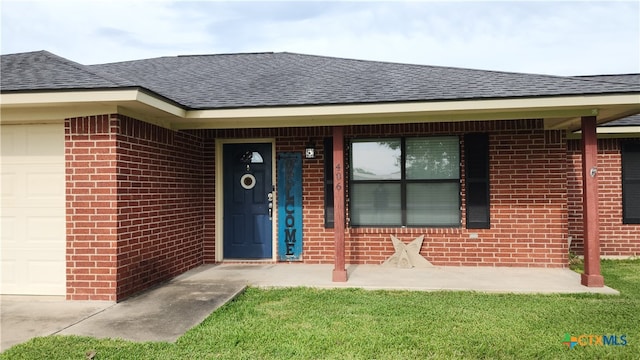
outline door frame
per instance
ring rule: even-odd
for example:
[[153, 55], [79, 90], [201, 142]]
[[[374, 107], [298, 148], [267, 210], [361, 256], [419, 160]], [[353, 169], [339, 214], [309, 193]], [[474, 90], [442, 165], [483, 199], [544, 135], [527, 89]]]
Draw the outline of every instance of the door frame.
[[[272, 216], [272, 256], [271, 261], [277, 261], [277, 215], [275, 199], [277, 199], [276, 174], [276, 142], [275, 138], [241, 138], [239, 139], [215, 139], [215, 261], [220, 262], [224, 261], [224, 190], [224, 184], [223, 175], [224, 167], [223, 160], [224, 158], [223, 153], [225, 144], [247, 144], [252, 143], [271, 144], [272, 183], [274, 187], [274, 210]], [[258, 260], [245, 260], [248, 261], [263, 262], [269, 259], [260, 259]]]

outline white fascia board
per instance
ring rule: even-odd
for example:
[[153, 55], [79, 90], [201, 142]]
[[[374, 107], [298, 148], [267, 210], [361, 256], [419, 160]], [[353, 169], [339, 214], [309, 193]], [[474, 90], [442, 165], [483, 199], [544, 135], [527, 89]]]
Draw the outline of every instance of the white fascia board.
[[[605, 127], [601, 126], [596, 129], [598, 137], [599, 138], [603, 139], [608, 138], [640, 138], [640, 126], [615, 126]], [[582, 133], [581, 129], [576, 131], [570, 132], [567, 133], [567, 139], [582, 139]]]
[[62, 91], [48, 92], [14, 93], [0, 94], [0, 103], [3, 106], [26, 106], [49, 105], [60, 105], [72, 103], [109, 102], [136, 101], [139, 90], [135, 89], [126, 89], [124, 90], [105, 90], [95, 91], [91, 90], [85, 91]]
[[169, 103], [166, 101], [159, 99], [148, 94], [140, 91], [138, 91], [137, 95], [136, 100], [144, 104], [152, 107], [177, 117], [181, 118], [185, 118], [187, 115], [187, 111], [180, 107]]
[[63, 119], [81, 116], [90, 116], [117, 113], [118, 107], [114, 105], [96, 104], [91, 104], [87, 104], [71, 106], [37, 107], [16, 107], [8, 108], [2, 107], [0, 111], [0, 123], [31, 123], [55, 121], [56, 122]]
[[640, 132], [640, 126], [609, 126], [605, 127], [598, 127], [597, 129], [597, 133], [600, 134], [629, 134], [634, 133], [639, 134]]
[[138, 89], [115, 89], [113, 90], [102, 90], [41, 92], [25, 93], [16, 93], [0, 94], [0, 106], [4, 109], [12, 108], [37, 107], [50, 107], [76, 106], [86, 104], [106, 104], [119, 105], [126, 104], [135, 106], [135, 103], [148, 106], [166, 113], [171, 116], [182, 118], [186, 117], [186, 111], [180, 107], [146, 93]]
[[74, 117], [118, 113], [132, 117], [167, 128], [172, 128], [171, 123], [186, 116], [186, 110], [164, 100], [153, 96], [139, 89], [115, 89], [113, 90], [17, 93], [0, 94], [0, 123], [30, 123], [54, 121]]
[[186, 119], [246, 118], [261, 118], [311, 116], [326, 116], [372, 114], [414, 113], [431, 112], [465, 112], [488, 111], [507, 111], [533, 109], [543, 109], [576, 108], [576, 112], [580, 114], [587, 112], [592, 115], [597, 115], [597, 106], [640, 104], [640, 93], [631, 95], [605, 95], [512, 99], [468, 100], [373, 104], [339, 105], [299, 106], [285, 107], [228, 109], [214, 110], [196, 110], [188, 111]]
[[640, 94], [591, 95], [502, 99], [442, 101], [372, 104], [297, 106], [281, 107], [250, 108], [208, 110], [186, 110], [165, 100], [149, 94], [139, 89], [113, 89], [113, 90], [18, 93], [0, 94], [0, 106], [3, 111], [42, 107], [75, 107], [83, 105], [114, 105], [141, 114], [148, 113], [150, 118], [161, 118], [164, 125], [176, 129], [246, 127], [274, 127], [303, 125], [332, 125], [419, 121], [442, 121], [491, 120], [523, 118], [568, 118], [584, 116], [597, 116], [601, 108], [617, 108], [622, 106], [640, 110]]

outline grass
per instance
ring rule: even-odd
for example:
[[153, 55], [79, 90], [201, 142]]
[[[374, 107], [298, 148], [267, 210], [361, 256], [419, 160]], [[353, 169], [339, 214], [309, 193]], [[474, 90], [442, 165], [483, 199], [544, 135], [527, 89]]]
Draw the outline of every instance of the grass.
[[[471, 292], [430, 292], [341, 290], [318, 290], [301, 288], [268, 290], [251, 288], [235, 300], [213, 313], [202, 323], [189, 331], [175, 343], [136, 343], [119, 340], [99, 340], [87, 337], [57, 336], [38, 338], [12, 348], [0, 355], [0, 359], [84, 359], [86, 350], [96, 350], [95, 359], [279, 359], [287, 358], [394, 359], [418, 359], [465, 358], [476, 359], [555, 358], [636, 359], [640, 351], [640, 260], [602, 261], [602, 269], [607, 285], [620, 290], [621, 296], [587, 295], [537, 295], [487, 294]], [[565, 332], [572, 335], [589, 334], [626, 335], [627, 346], [577, 346], [570, 351], [562, 343]]]

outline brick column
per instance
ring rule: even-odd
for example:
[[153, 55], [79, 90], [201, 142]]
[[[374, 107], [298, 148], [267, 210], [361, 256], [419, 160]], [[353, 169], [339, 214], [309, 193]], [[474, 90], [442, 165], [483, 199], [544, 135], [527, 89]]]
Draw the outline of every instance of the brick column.
[[345, 266], [345, 246], [344, 242], [345, 222], [344, 177], [344, 131], [342, 126], [333, 126], [333, 157], [334, 201], [334, 268], [332, 278], [334, 282], [347, 282], [347, 274]]
[[600, 271], [599, 227], [598, 208], [598, 190], [597, 167], [597, 147], [596, 116], [582, 117], [582, 166], [583, 188], [583, 209], [584, 253], [584, 272], [581, 277], [581, 283], [586, 286], [593, 287], [600, 287], [604, 286], [604, 281]]
[[116, 171], [117, 167], [116, 138], [118, 120], [116, 116], [102, 115], [65, 119], [66, 204], [66, 256], [67, 300], [101, 300], [116, 301], [117, 240], [118, 236], [117, 231], [118, 212], [117, 207], [117, 184]]

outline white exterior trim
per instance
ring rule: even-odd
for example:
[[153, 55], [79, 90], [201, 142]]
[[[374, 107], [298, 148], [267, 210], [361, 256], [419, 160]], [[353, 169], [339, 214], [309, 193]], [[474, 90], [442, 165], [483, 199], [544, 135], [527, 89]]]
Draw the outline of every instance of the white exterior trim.
[[140, 89], [116, 89], [112, 90], [39, 92], [0, 94], [1, 123], [45, 120], [117, 112], [172, 129], [200, 129], [249, 128], [383, 124], [414, 122], [437, 122], [524, 119], [545, 119], [545, 126], [549, 129], [576, 129], [581, 116], [597, 116], [600, 124], [640, 112], [640, 94], [585, 95], [502, 99], [481, 99], [445, 101], [403, 102], [366, 104], [267, 107], [251, 107], [235, 109], [201, 110], [186, 110], [164, 99], [152, 95]]

